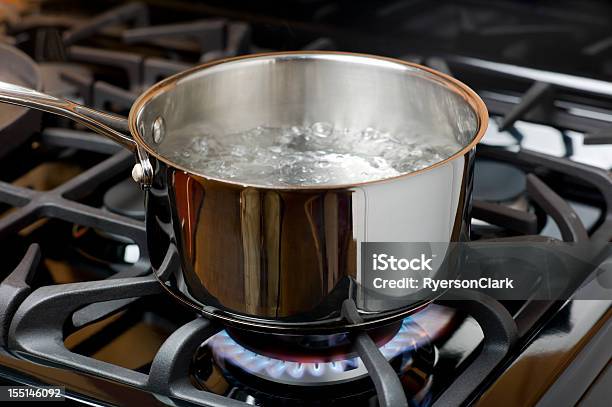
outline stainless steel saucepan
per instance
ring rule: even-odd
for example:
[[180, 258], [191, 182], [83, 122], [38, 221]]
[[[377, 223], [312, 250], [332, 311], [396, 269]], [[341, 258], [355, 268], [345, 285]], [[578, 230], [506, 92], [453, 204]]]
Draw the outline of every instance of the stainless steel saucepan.
[[[157, 276], [168, 291], [200, 312], [234, 326], [274, 332], [306, 332], [371, 327], [398, 319], [423, 306], [428, 299], [384, 302], [369, 298], [360, 291], [360, 243], [368, 241], [403, 242], [448, 242], [468, 238], [473, 152], [487, 125], [487, 111], [482, 101], [470, 88], [452, 78], [422, 66], [387, 58], [355, 54], [317, 51], [252, 55], [212, 62], [170, 77], [144, 92], [132, 107], [128, 120], [10, 84], [0, 82], [0, 101], [25, 106], [69, 117], [112, 139], [134, 152], [136, 161], [131, 175], [146, 191], [146, 221], [149, 257]], [[158, 151], [186, 126], [206, 125], [226, 135], [262, 126], [284, 127], [317, 121], [330, 122], [347, 128], [416, 129], [433, 141], [456, 141], [463, 147], [452, 156], [429, 167], [390, 178], [353, 184], [287, 187], [238, 183], [194, 171]], [[359, 315], [344, 319], [340, 307], [348, 297], [355, 301]]]

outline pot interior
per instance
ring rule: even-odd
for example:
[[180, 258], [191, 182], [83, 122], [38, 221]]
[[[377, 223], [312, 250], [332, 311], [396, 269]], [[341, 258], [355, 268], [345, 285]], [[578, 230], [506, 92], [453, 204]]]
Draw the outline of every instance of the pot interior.
[[[441, 75], [398, 61], [361, 55], [326, 53], [287, 53], [245, 57], [201, 67], [162, 82], [142, 97], [135, 106], [134, 119], [139, 135], [149, 151], [167, 163], [203, 177], [224, 181], [257, 184], [257, 179], [238, 179], [208, 170], [202, 164], [209, 152], [209, 141], [240, 134], [240, 139], [222, 139], [230, 143], [247, 146], [247, 154], [262, 144], [273, 149], [275, 141], [266, 140], [256, 129], [283, 131], [296, 127], [312, 132], [318, 126], [332, 125], [334, 129], [358, 133], [372, 129], [379, 134], [391, 135], [394, 141], [412, 146], [431, 145], [444, 145], [446, 149], [436, 160], [441, 161], [458, 153], [474, 142], [483, 119], [478, 97], [467, 88]], [[333, 184], [351, 184], [377, 180], [412, 172], [401, 168], [391, 174], [377, 173], [366, 179], [335, 177]], [[204, 140], [203, 145], [197, 145], [184, 153], [185, 135]], [[321, 142], [320, 138], [307, 136], [299, 141], [314, 150], [325, 148], [307, 144]], [[341, 141], [349, 149], [364, 148], [375, 157], [369, 145], [357, 143], [352, 147]], [[288, 186], [272, 181], [266, 187]], [[224, 158], [231, 166], [233, 158], [231, 154]], [[245, 141], [251, 134], [259, 139]], [[429, 163], [411, 169], [421, 169]]]

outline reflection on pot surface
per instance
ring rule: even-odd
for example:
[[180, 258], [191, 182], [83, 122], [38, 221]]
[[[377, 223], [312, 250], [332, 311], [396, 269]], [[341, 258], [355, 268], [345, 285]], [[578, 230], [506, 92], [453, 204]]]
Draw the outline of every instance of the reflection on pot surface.
[[[389, 311], [402, 315], [397, 300], [392, 303], [368, 297], [366, 292], [358, 289], [361, 283], [360, 260], [360, 243], [366, 241], [426, 241], [437, 242], [461, 240], [467, 236], [467, 210], [470, 182], [470, 155], [454, 160], [415, 177], [336, 190], [301, 190], [297, 191], [231, 186], [193, 176], [158, 165], [154, 184], [148, 194], [149, 211], [157, 215], [147, 220], [147, 227], [156, 238], [155, 247], [163, 247], [162, 240], [169, 250], [150, 254], [153, 265], [173, 292], [207, 311], [224, 314], [231, 317], [236, 313], [259, 316], [265, 324], [277, 319], [289, 324], [308, 322], [335, 325], [341, 318], [340, 310], [343, 300], [353, 298], [366, 321], [369, 311], [376, 311], [375, 319]], [[169, 253], [180, 253], [182, 267], [168, 271], [163, 264]], [[413, 191], [427, 191], [425, 196], [413, 197]]]

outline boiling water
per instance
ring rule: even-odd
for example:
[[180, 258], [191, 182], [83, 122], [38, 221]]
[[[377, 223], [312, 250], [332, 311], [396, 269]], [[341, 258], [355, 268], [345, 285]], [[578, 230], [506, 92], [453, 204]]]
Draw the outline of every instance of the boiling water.
[[308, 126], [295, 126], [283, 128], [269, 127], [258, 127], [245, 132], [219, 136], [200, 128], [186, 128], [160, 144], [159, 152], [192, 171], [214, 178], [264, 186], [293, 186], [351, 184], [387, 178], [421, 169], [448, 158], [462, 147], [457, 143], [431, 144], [411, 134], [392, 134], [372, 128], [354, 130], [334, 127], [331, 123], [318, 122]]

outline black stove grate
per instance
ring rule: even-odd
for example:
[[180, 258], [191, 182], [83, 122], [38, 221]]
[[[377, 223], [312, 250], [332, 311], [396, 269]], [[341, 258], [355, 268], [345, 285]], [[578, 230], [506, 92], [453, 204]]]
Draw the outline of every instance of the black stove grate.
[[[115, 381], [157, 394], [211, 406], [235, 406], [248, 404], [197, 389], [189, 380], [188, 373], [193, 356], [201, 343], [222, 328], [199, 316], [178, 329], [165, 341], [153, 360], [148, 374], [117, 366], [69, 351], [64, 345], [66, 323], [78, 327], [97, 321], [115, 312], [117, 304], [126, 305], [123, 301], [145, 296], [162, 294], [163, 290], [153, 276], [107, 279], [103, 281], [76, 283], [42, 287], [27, 296], [29, 290], [28, 281], [40, 257], [39, 247], [32, 245], [15, 271], [0, 284], [0, 290], [8, 301], [4, 304], [9, 311], [0, 321], [0, 326], [11, 328], [2, 332], [9, 349], [23, 358], [38, 363], [66, 368]], [[448, 294], [443, 303], [471, 314], [482, 328], [485, 338], [481, 352], [464, 372], [439, 398], [436, 405], [442, 405], [468, 399], [478, 385], [505, 356], [517, 338], [517, 326], [506, 309], [496, 301], [481, 294], [461, 292]], [[364, 333], [356, 337], [354, 348], [364, 362], [375, 385], [380, 406], [408, 406], [404, 391], [394, 371], [369, 336]], [[348, 299], [345, 305], [345, 314], [349, 321], [357, 317], [353, 305]], [[52, 310], [53, 318], [48, 317]]]
[[[190, 382], [188, 372], [194, 353], [204, 340], [223, 328], [199, 316], [181, 326], [168, 337], [156, 354], [147, 373], [118, 366], [70, 351], [63, 344], [71, 330], [87, 326], [110, 316], [144, 298], [166, 294], [147, 268], [145, 228], [143, 222], [79, 202], [107, 181], [127, 173], [134, 159], [113, 143], [87, 132], [61, 127], [46, 127], [39, 136], [41, 143], [52, 147], [96, 152], [108, 156], [103, 161], [50, 191], [35, 191], [0, 181], [0, 201], [14, 209], [0, 218], [0, 237], [8, 238], [40, 218], [54, 218], [129, 238], [139, 246], [142, 259], [133, 266], [124, 268], [104, 280], [45, 286], [32, 290], [31, 283], [41, 258], [41, 246], [32, 243], [18, 265], [0, 284], [0, 344], [27, 360], [77, 371], [137, 388], [163, 397], [210, 406], [243, 406], [248, 404], [201, 390]], [[61, 79], [74, 85], [85, 103], [99, 108], [125, 112], [143, 89], [161, 78], [180, 71], [198, 62], [263, 50], [255, 44], [253, 27], [231, 17], [199, 17], [187, 23], [150, 26], [151, 9], [143, 3], [129, 3], [81, 23], [79, 19], [31, 17], [11, 26], [9, 33], [31, 30], [43, 31], [48, 40], [59, 39], [63, 44], [67, 60], [119, 70], [125, 78], [121, 86], [111, 81], [114, 73], [98, 76], [64, 72]], [[515, 236], [536, 241], [549, 239], [538, 235], [542, 227], [542, 217], [550, 216], [558, 226], [564, 241], [612, 240], [612, 181], [607, 171], [563, 159], [525, 150], [516, 152], [481, 145], [476, 153], [478, 158], [508, 163], [527, 173], [527, 196], [537, 210], [532, 212], [484, 201], [473, 201], [473, 216], [509, 232], [499, 239], [511, 239]], [[610, 102], [582, 89], [559, 85], [553, 81], [503, 73], [486, 68], [487, 78], [474, 79], [474, 83], [483, 83], [483, 89], [496, 89], [498, 83], [508, 84], [514, 98], [499, 98], [493, 91], [482, 95], [491, 113], [501, 116], [500, 128], [511, 131], [515, 122], [522, 119], [585, 133], [585, 143], [610, 143], [610, 121], [571, 114], [567, 108], [584, 105], [587, 99], [603, 110]], [[463, 292], [449, 294], [439, 302], [473, 316], [484, 332], [484, 340], [478, 352], [434, 402], [440, 406], [466, 404], [476, 397], [482, 384], [508, 355], [513, 346], [552, 305], [539, 304], [529, 320], [514, 318], [502, 304], [481, 294]], [[380, 406], [407, 405], [406, 397], [394, 371], [368, 336], [361, 333], [353, 345], [364, 362], [375, 386]], [[433, 67], [471, 83], [476, 69], [480, 75], [484, 69], [474, 60], [450, 57], [412, 57]], [[334, 38], [334, 30], [304, 29], [312, 35], [299, 45], [304, 49], [335, 49], [347, 42], [345, 37]], [[601, 209], [601, 215], [592, 227], [585, 227], [566, 199], [585, 198]], [[382, 18], [406, 10], [408, 1], [376, 11]], [[117, 50], [106, 50], [96, 42], [99, 36], [122, 46]], [[331, 19], [337, 10], [332, 8], [312, 13], [320, 20]], [[350, 320], [358, 317], [350, 301], [345, 303], [344, 316]], [[179, 266], [177, 256], [169, 256], [163, 264], [169, 269]], [[129, 47], [143, 47], [153, 55], [144, 57]], [[588, 47], [589, 53], [600, 54], [604, 45]], [[36, 51], [37, 60], [43, 60], [49, 55]], [[504, 38], [517, 38], [512, 32], [504, 32]], [[529, 30], [522, 30], [520, 36], [531, 36]], [[187, 54], [192, 57], [189, 63], [182, 56]], [[75, 45], [90, 40], [86, 45]]]
[[[30, 293], [29, 282], [40, 258], [40, 246], [32, 244], [14, 271], [0, 285], [5, 312], [0, 322], [2, 343], [25, 359], [64, 367], [99, 376], [155, 393], [211, 405], [245, 405], [240, 402], [196, 389], [187, 378], [188, 367], [197, 345], [221, 328], [201, 318], [197, 318], [176, 331], [159, 350], [147, 374], [116, 366], [69, 351], [63, 344], [66, 322], [77, 329], [114, 314], [142, 296], [161, 294], [162, 287], [143, 265], [134, 266], [103, 280], [42, 287]], [[74, 201], [91, 192], [102, 182], [128, 170], [133, 158], [127, 153], [120, 151], [76, 177], [51, 191], [35, 191], [0, 182], [0, 201], [18, 208], [0, 220], [0, 234], [6, 236], [15, 233], [40, 217], [53, 217], [128, 237], [136, 242], [144, 251], [146, 246], [144, 226], [142, 222]], [[455, 293], [442, 300], [445, 304], [464, 311], [476, 319], [483, 330], [485, 339], [481, 351], [457, 379], [438, 399], [439, 405], [468, 399], [508, 352], [517, 337], [517, 326], [508, 311], [498, 302], [479, 294], [477, 298]], [[513, 162], [525, 170], [534, 173], [553, 171], [593, 184], [599, 189], [607, 203], [612, 197], [612, 190], [604, 172], [584, 165], [525, 151], [513, 153], [496, 149], [480, 149], [479, 154], [484, 157]], [[356, 339], [355, 348], [363, 359], [375, 384], [381, 405], [400, 405], [406, 402], [404, 392], [394, 372], [368, 336], [363, 334]], [[588, 233], [580, 223], [569, 205], [535, 175], [528, 177], [528, 195], [556, 220], [566, 241], [580, 241], [588, 238]], [[88, 133], [91, 138], [71, 137], [73, 131], [51, 129], [42, 136], [43, 142], [64, 147], [69, 146], [106, 153], [115, 151], [105, 140]], [[483, 207], [483, 203], [475, 203], [477, 216], [492, 223], [511, 225], [521, 221], [518, 209], [500, 214], [499, 208]], [[589, 232], [594, 236], [610, 236], [610, 215], [608, 211], [597, 228]], [[179, 267], [176, 255], [164, 263], [167, 268]], [[347, 317], [352, 318], [349, 303]]]

